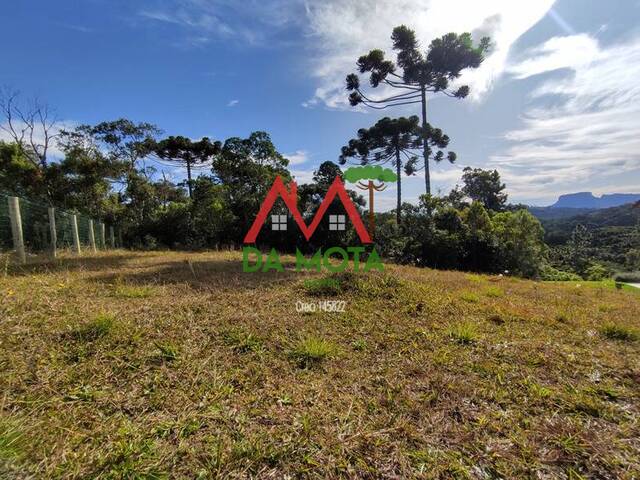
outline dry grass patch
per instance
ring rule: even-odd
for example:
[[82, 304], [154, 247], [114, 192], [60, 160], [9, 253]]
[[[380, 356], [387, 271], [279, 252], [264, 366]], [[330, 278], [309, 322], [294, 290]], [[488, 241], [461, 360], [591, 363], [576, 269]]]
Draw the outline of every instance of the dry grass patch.
[[[632, 338], [640, 327], [640, 293], [606, 284], [553, 284], [389, 265], [384, 273], [298, 274], [289, 266], [282, 272], [243, 274], [240, 252], [121, 252], [77, 259], [61, 257], [55, 263], [10, 269], [0, 279], [0, 304], [0, 478], [639, 478], [637, 425], [640, 421], [640, 344]], [[344, 312], [297, 313], [296, 301], [319, 302], [338, 299], [347, 303]]]

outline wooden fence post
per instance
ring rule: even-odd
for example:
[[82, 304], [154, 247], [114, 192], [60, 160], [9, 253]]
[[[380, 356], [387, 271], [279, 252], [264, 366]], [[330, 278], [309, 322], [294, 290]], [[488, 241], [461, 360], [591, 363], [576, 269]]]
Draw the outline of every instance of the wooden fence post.
[[81, 254], [81, 251], [79, 235], [77, 219], [77, 215], [73, 214], [71, 217], [72, 223], [72, 232], [74, 249], [76, 254], [79, 255]]
[[106, 249], [106, 228], [104, 222], [100, 222], [100, 231], [101, 243], [101, 247], [102, 249]]
[[55, 207], [48, 207], [48, 216], [50, 229], [51, 245], [51, 257], [55, 259], [57, 254], [56, 250], [57, 248], [57, 236], [55, 218]]
[[114, 229], [113, 225], [110, 225], [109, 231], [110, 237], [110, 244], [112, 249], [115, 249], [115, 236]]
[[93, 253], [97, 253], [95, 238], [94, 229], [94, 224], [93, 220], [89, 220], [89, 242]]
[[20, 263], [26, 263], [26, 256], [24, 244], [22, 225], [19, 203], [18, 197], [8, 197], [8, 203], [11, 226], [13, 241], [13, 245], [17, 256]]

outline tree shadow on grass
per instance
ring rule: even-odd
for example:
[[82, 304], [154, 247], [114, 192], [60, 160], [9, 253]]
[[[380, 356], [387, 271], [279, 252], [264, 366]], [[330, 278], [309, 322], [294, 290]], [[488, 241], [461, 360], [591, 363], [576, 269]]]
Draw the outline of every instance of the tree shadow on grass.
[[117, 254], [90, 256], [82, 256], [78, 257], [66, 256], [53, 259], [42, 257], [30, 260], [27, 264], [21, 265], [8, 263], [6, 266], [6, 274], [9, 276], [26, 276], [34, 274], [52, 273], [66, 271], [101, 271], [122, 268], [131, 260], [137, 258], [134, 253], [119, 253]]
[[208, 291], [218, 291], [222, 289], [252, 289], [276, 286], [280, 284], [285, 284], [305, 278], [308, 275], [295, 272], [295, 261], [281, 260], [284, 271], [280, 272], [271, 270], [267, 272], [243, 272], [242, 259], [194, 260], [178, 259], [174, 261], [167, 261], [145, 265], [140, 268], [124, 270], [120, 272], [112, 271], [106, 274], [93, 277], [93, 281], [108, 284], [114, 284], [119, 283], [133, 285], [187, 285], [192, 289]]

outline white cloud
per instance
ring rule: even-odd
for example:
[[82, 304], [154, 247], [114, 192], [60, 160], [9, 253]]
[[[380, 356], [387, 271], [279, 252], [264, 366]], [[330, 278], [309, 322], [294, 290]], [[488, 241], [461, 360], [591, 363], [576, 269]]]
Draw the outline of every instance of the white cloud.
[[308, 183], [313, 183], [314, 169], [307, 170], [299, 169], [292, 169], [290, 171], [297, 184], [300, 185]]
[[344, 89], [344, 76], [355, 69], [355, 62], [358, 57], [374, 48], [382, 48], [390, 58], [394, 58], [390, 38], [392, 28], [403, 23], [414, 29], [422, 46], [426, 47], [432, 39], [452, 31], [458, 32], [471, 31], [478, 38], [484, 35], [491, 36], [495, 48], [479, 69], [465, 73], [463, 80], [471, 85], [473, 98], [478, 99], [489, 90], [494, 80], [504, 72], [510, 47], [519, 37], [540, 20], [553, 4], [555, 0], [543, 0], [532, 2], [515, 2], [511, 0], [487, 0], [480, 2], [470, 2], [466, 0], [433, 0], [418, 2], [411, 0], [379, 0], [373, 3], [368, 0], [327, 0], [307, 5], [307, 16], [310, 30], [309, 43], [316, 52], [312, 57], [311, 69], [319, 84], [312, 99], [304, 103], [305, 106], [324, 104], [330, 107], [341, 107], [346, 105], [346, 95]]
[[[550, 192], [583, 190], [609, 182], [609, 190], [616, 190], [615, 184], [620, 181], [620, 176], [640, 180], [640, 83], [640, 37], [607, 47], [600, 46], [596, 40], [585, 35], [554, 38], [531, 50], [532, 57], [508, 68], [518, 79], [561, 69], [571, 69], [570, 73], [544, 81], [531, 95], [538, 105], [527, 110], [522, 120], [522, 127], [505, 133], [505, 138], [513, 143], [511, 147], [490, 159], [490, 165], [499, 167], [511, 191], [515, 191], [520, 198], [541, 198], [550, 196]], [[546, 100], [546, 106], [539, 105]]]
[[227, 103], [227, 107], [234, 107], [239, 104], [239, 100], [237, 99], [232, 99]]
[[304, 164], [309, 159], [309, 155], [307, 151], [303, 150], [296, 150], [295, 152], [283, 155], [289, 160], [289, 166]]
[[218, 40], [236, 40], [254, 46], [263, 46], [277, 43], [275, 34], [290, 26], [299, 24], [299, 18], [304, 18], [304, 0], [272, 0], [268, 1], [250, 0], [231, 2], [227, 0], [150, 0], [145, 8], [137, 11], [137, 18], [150, 22], [170, 24], [183, 30], [179, 33], [181, 40], [174, 43], [179, 46], [189, 45], [198, 46]]
[[[62, 120], [55, 123], [49, 131], [49, 137], [55, 137], [50, 139], [47, 153], [48, 161], [62, 159], [64, 155], [57, 142], [57, 137], [62, 130], [72, 131], [77, 126], [77, 122], [66, 120]], [[45, 136], [44, 130], [36, 124], [33, 133], [33, 142], [40, 150], [44, 144]], [[7, 122], [0, 124], [0, 140], [9, 143], [14, 143], [14, 138], [10, 132], [9, 124]], [[13, 127], [18, 133], [24, 129], [25, 135], [23, 141], [24, 145], [29, 145], [30, 141], [29, 136], [29, 130], [24, 122], [14, 120]]]

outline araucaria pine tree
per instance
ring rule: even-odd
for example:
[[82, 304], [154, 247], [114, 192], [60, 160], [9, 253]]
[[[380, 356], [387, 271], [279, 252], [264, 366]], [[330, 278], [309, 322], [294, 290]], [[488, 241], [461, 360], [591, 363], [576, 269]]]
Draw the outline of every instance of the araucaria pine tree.
[[[353, 159], [360, 165], [383, 164], [391, 163], [395, 168], [396, 172], [397, 199], [396, 216], [397, 225], [401, 225], [402, 185], [401, 179], [402, 169], [408, 175], [412, 175], [423, 168], [419, 163], [417, 153], [422, 149], [424, 141], [424, 135], [417, 116], [394, 118], [384, 117], [371, 127], [359, 129], [357, 138], [351, 139], [346, 146], [342, 147], [339, 162], [343, 165]], [[449, 138], [439, 129], [427, 124], [427, 143], [429, 155], [434, 161], [439, 162], [445, 158], [445, 153], [441, 150], [448, 146]], [[452, 164], [455, 160], [457, 155], [453, 152], [447, 152], [446, 157]]]
[[358, 59], [357, 64], [360, 73], [370, 72], [369, 81], [372, 88], [385, 86], [402, 91], [379, 99], [366, 94], [361, 88], [359, 77], [354, 73], [346, 76], [346, 87], [350, 90], [349, 101], [352, 106], [362, 104], [375, 109], [382, 109], [393, 106], [420, 104], [422, 117], [423, 153], [426, 193], [431, 194], [429, 163], [430, 156], [426, 112], [427, 92], [441, 93], [454, 98], [465, 98], [471, 89], [465, 84], [454, 89], [451, 83], [460, 76], [465, 69], [479, 67], [490, 44], [489, 37], [483, 37], [478, 45], [474, 47], [470, 33], [457, 34], [450, 33], [433, 40], [425, 52], [421, 52], [414, 31], [403, 25], [395, 28], [392, 33], [393, 49], [398, 52], [396, 62], [385, 59], [384, 52], [378, 49], [372, 50]]

